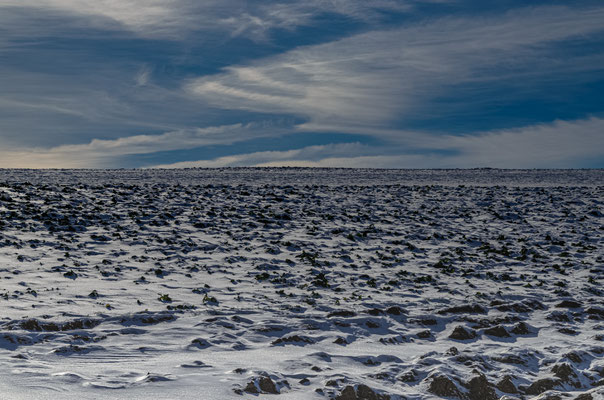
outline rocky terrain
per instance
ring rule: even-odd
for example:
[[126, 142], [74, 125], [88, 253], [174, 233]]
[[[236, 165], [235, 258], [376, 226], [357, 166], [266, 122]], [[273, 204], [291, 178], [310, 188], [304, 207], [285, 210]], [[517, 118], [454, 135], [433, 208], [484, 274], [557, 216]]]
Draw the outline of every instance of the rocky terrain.
[[278, 169], [229, 169], [158, 171], [68, 171], [0, 170], [0, 386], [10, 399], [81, 398], [173, 398], [390, 399], [604, 399], [604, 171], [500, 171], [496, 170], [410, 171]]

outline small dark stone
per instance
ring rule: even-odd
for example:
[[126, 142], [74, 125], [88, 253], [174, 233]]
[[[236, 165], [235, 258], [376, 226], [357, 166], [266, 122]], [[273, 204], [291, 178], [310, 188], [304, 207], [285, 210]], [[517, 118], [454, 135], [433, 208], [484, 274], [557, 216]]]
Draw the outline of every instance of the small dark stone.
[[428, 391], [438, 396], [448, 396], [452, 397], [463, 398], [463, 394], [461, 392], [453, 382], [447, 377], [441, 375], [433, 378], [430, 384]]
[[372, 389], [366, 385], [360, 384], [357, 388], [357, 396], [358, 400], [390, 400], [390, 396], [383, 394], [378, 394]]
[[409, 370], [411, 371], [406, 372], [399, 377], [398, 380], [399, 380], [406, 383], [411, 383], [416, 381], [417, 379], [417, 373], [413, 370]]
[[365, 325], [369, 328], [374, 329], [378, 328], [381, 326], [377, 323], [372, 321], [366, 321]]
[[571, 322], [571, 318], [565, 313], [557, 311], [555, 311], [551, 313], [546, 317], [547, 320], [561, 322]]
[[566, 354], [563, 356], [567, 358], [571, 361], [578, 364], [579, 363], [580, 363], [583, 361], [581, 357], [576, 353], [575, 352], [571, 352]]
[[346, 386], [336, 398], [336, 400], [390, 400], [390, 396], [385, 394], [378, 394], [372, 389], [368, 386], [363, 384], [359, 384], [355, 390], [351, 385]]
[[377, 400], [378, 398], [377, 394], [369, 387], [365, 385], [361, 384], [357, 386], [357, 398], [360, 400]]
[[554, 365], [554, 366], [551, 371], [555, 374], [555, 376], [561, 379], [562, 381], [567, 382], [569, 381], [571, 377], [576, 378], [577, 376], [573, 369], [569, 364], [565, 363], [561, 364]]
[[524, 322], [519, 322], [519, 323], [515, 325], [511, 332], [517, 335], [525, 335], [530, 333], [530, 329], [529, 328]]
[[346, 386], [336, 398], [336, 400], [357, 400], [356, 392], [355, 391], [353, 387], [349, 385], [350, 386]]
[[279, 392], [276, 387], [275, 383], [268, 377], [261, 377], [258, 381], [258, 386], [259, 384], [260, 390], [264, 393], [275, 394], [279, 394]]
[[341, 337], [338, 337], [333, 343], [341, 345], [346, 345], [348, 344], [347, 340]]
[[493, 357], [494, 360], [503, 363], [507, 364], [526, 365], [526, 361], [520, 357], [512, 354], [508, 354], [501, 356], [497, 357]]
[[461, 340], [468, 340], [472, 339], [476, 337], [476, 333], [472, 330], [468, 330], [466, 329], [462, 326], [457, 326], [453, 331], [449, 337], [450, 339]]
[[459, 351], [456, 347], [452, 347], [447, 350], [446, 354], [451, 356], [455, 356], [459, 354]]
[[269, 377], [263, 376], [253, 380], [248, 383], [244, 389], [245, 392], [252, 394], [266, 393], [271, 394], [280, 394], [274, 382]]
[[244, 389], [245, 392], [252, 394], [257, 394], [259, 393], [258, 389], [253, 381], [252, 381], [248, 383]]
[[500, 337], [510, 337], [509, 333], [507, 331], [503, 326], [499, 325], [498, 326], [490, 328], [485, 330], [484, 333], [491, 336]]
[[451, 307], [441, 310], [438, 312], [439, 314], [458, 313], [486, 313], [487, 311], [486, 309], [479, 305], [475, 304], [476, 305], [467, 305]]
[[279, 338], [275, 340], [270, 344], [275, 345], [291, 343], [314, 343], [314, 341], [310, 338], [302, 336], [296, 335], [291, 335], [293, 336]]
[[581, 303], [571, 300], [565, 300], [556, 305], [557, 308], [579, 308], [583, 305]]
[[574, 400], [592, 400], [594, 399], [592, 395], [589, 393], [583, 393], [576, 397]]
[[328, 317], [352, 317], [356, 316], [356, 313], [352, 311], [346, 310], [338, 310], [340, 311], [335, 311], [328, 314]]
[[468, 397], [469, 395], [470, 400], [497, 400], [498, 398], [496, 392], [483, 374], [475, 377], [470, 380], [467, 385], [469, 392]]
[[41, 331], [42, 329], [39, 324], [37, 320], [33, 319], [29, 319], [20, 323], [20, 327], [25, 330], [34, 331]]
[[559, 379], [545, 378], [536, 381], [528, 387], [524, 388], [525, 393], [531, 395], [538, 395], [542, 393], [552, 389], [556, 386], [560, 384]]
[[432, 335], [430, 330], [425, 330], [417, 333], [417, 337], [421, 339], [427, 339], [431, 337], [431, 335]]
[[518, 391], [512, 380], [512, 378], [508, 375], [506, 375], [497, 383], [496, 388], [505, 393], [515, 394], [519, 392]]
[[391, 315], [400, 315], [404, 313], [404, 311], [400, 308], [396, 306], [392, 306], [387, 309], [386, 312]]
[[595, 317], [595, 319], [602, 318], [600, 319], [604, 319], [604, 309], [597, 308], [591, 307], [586, 310], [586, 313], [593, 317]]

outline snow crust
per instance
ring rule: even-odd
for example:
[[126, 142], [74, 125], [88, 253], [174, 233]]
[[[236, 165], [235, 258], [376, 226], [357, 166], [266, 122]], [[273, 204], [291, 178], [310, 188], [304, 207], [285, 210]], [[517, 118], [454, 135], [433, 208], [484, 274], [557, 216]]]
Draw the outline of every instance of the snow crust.
[[0, 397], [14, 399], [181, 398], [386, 399], [500, 399], [604, 399], [604, 170], [381, 170], [273, 168], [232, 168], [211, 170], [0, 170]]

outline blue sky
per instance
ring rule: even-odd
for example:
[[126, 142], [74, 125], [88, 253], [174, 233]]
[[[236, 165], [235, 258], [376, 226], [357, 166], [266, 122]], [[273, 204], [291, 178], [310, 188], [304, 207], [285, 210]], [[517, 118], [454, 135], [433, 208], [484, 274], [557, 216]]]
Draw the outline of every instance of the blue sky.
[[604, 168], [604, 5], [599, 1], [523, 1], [403, 0], [261, 1], [225, 0], [0, 0], [0, 167], [83, 168], [266, 166], [313, 166], [407, 168], [486, 167], [521, 168]]

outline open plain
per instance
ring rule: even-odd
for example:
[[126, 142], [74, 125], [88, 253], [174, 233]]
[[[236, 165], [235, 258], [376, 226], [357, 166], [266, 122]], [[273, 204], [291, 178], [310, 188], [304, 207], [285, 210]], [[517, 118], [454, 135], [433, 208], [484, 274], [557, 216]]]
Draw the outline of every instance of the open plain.
[[102, 398], [207, 399], [243, 398], [328, 399], [604, 399], [604, 170], [441, 170], [267, 169], [239, 168], [209, 170], [0, 170], [0, 385], [4, 397], [12, 399]]

